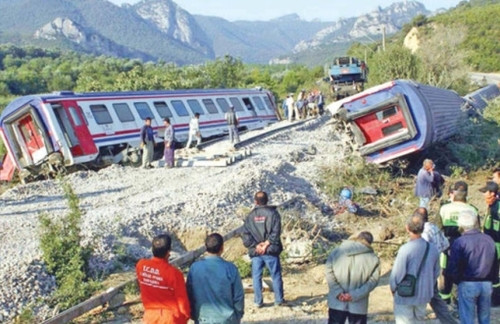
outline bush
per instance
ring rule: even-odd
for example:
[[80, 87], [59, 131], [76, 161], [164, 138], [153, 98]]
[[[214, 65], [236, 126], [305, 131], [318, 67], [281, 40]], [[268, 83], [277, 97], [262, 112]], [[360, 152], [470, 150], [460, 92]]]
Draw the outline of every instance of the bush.
[[251, 277], [251, 263], [247, 261], [240, 257], [234, 261], [234, 263], [238, 269], [238, 270], [240, 274], [241, 278], [246, 278]]
[[80, 230], [81, 212], [79, 208], [79, 199], [69, 184], [65, 183], [63, 185], [65, 196], [68, 200], [70, 212], [59, 221], [54, 220], [48, 215], [44, 214], [39, 217], [41, 234], [40, 242], [42, 253], [42, 258], [46, 265], [49, 272], [54, 275], [56, 279], [57, 289], [54, 295], [54, 304], [58, 304], [61, 309], [66, 309], [86, 299], [98, 288], [98, 284], [89, 278], [86, 273], [88, 266], [88, 262], [91, 250], [81, 246]]

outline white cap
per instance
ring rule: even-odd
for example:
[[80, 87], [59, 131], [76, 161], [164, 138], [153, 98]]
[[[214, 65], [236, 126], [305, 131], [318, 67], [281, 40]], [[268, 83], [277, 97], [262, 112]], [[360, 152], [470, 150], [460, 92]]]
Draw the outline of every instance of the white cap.
[[472, 210], [468, 209], [469, 210], [464, 210], [460, 212], [457, 222], [457, 226], [462, 227], [471, 228], [476, 226], [478, 220], [477, 213]]

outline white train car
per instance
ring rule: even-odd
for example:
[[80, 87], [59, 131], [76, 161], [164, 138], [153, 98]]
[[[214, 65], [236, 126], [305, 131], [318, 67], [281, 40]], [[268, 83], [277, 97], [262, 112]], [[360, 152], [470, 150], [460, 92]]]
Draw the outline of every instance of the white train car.
[[215, 89], [213, 90], [186, 90], [86, 93], [74, 93], [69, 91], [20, 97], [9, 104], [0, 115], [0, 133], [7, 150], [0, 173], [0, 180], [11, 180], [16, 169], [25, 177], [29, 175], [36, 176], [46, 171], [53, 172], [59, 168], [83, 164], [100, 167], [113, 163], [128, 162], [134, 163], [140, 161], [140, 131], [146, 117], [151, 117], [156, 142], [162, 143], [163, 129], [163, 118], [168, 117], [175, 128], [176, 140], [182, 142], [187, 140], [190, 120], [196, 112], [200, 114], [200, 128], [202, 137], [209, 137], [228, 133], [224, 114], [233, 105], [241, 128], [250, 129], [261, 128], [279, 120], [273, 96], [269, 91], [260, 89]]

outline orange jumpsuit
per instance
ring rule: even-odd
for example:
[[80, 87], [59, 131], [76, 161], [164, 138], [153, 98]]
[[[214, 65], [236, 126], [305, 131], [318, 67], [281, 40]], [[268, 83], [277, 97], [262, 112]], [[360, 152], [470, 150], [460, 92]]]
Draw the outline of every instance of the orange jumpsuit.
[[169, 264], [167, 260], [160, 258], [154, 257], [150, 259], [141, 259], [136, 266], [136, 271], [140, 289], [142, 301], [145, 309], [144, 313], [143, 322], [147, 324], [186, 324], [190, 316], [190, 307], [183, 275], [179, 270]]

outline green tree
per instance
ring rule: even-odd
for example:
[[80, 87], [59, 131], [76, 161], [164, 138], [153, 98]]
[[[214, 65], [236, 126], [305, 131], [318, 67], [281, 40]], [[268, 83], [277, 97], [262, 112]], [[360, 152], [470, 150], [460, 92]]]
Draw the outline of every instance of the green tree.
[[380, 51], [374, 54], [370, 61], [369, 84], [374, 85], [380, 84], [395, 79], [417, 79], [421, 65], [421, 63], [416, 55], [412, 54], [410, 50], [397, 44], [392, 44], [388, 46], [386, 51]]

